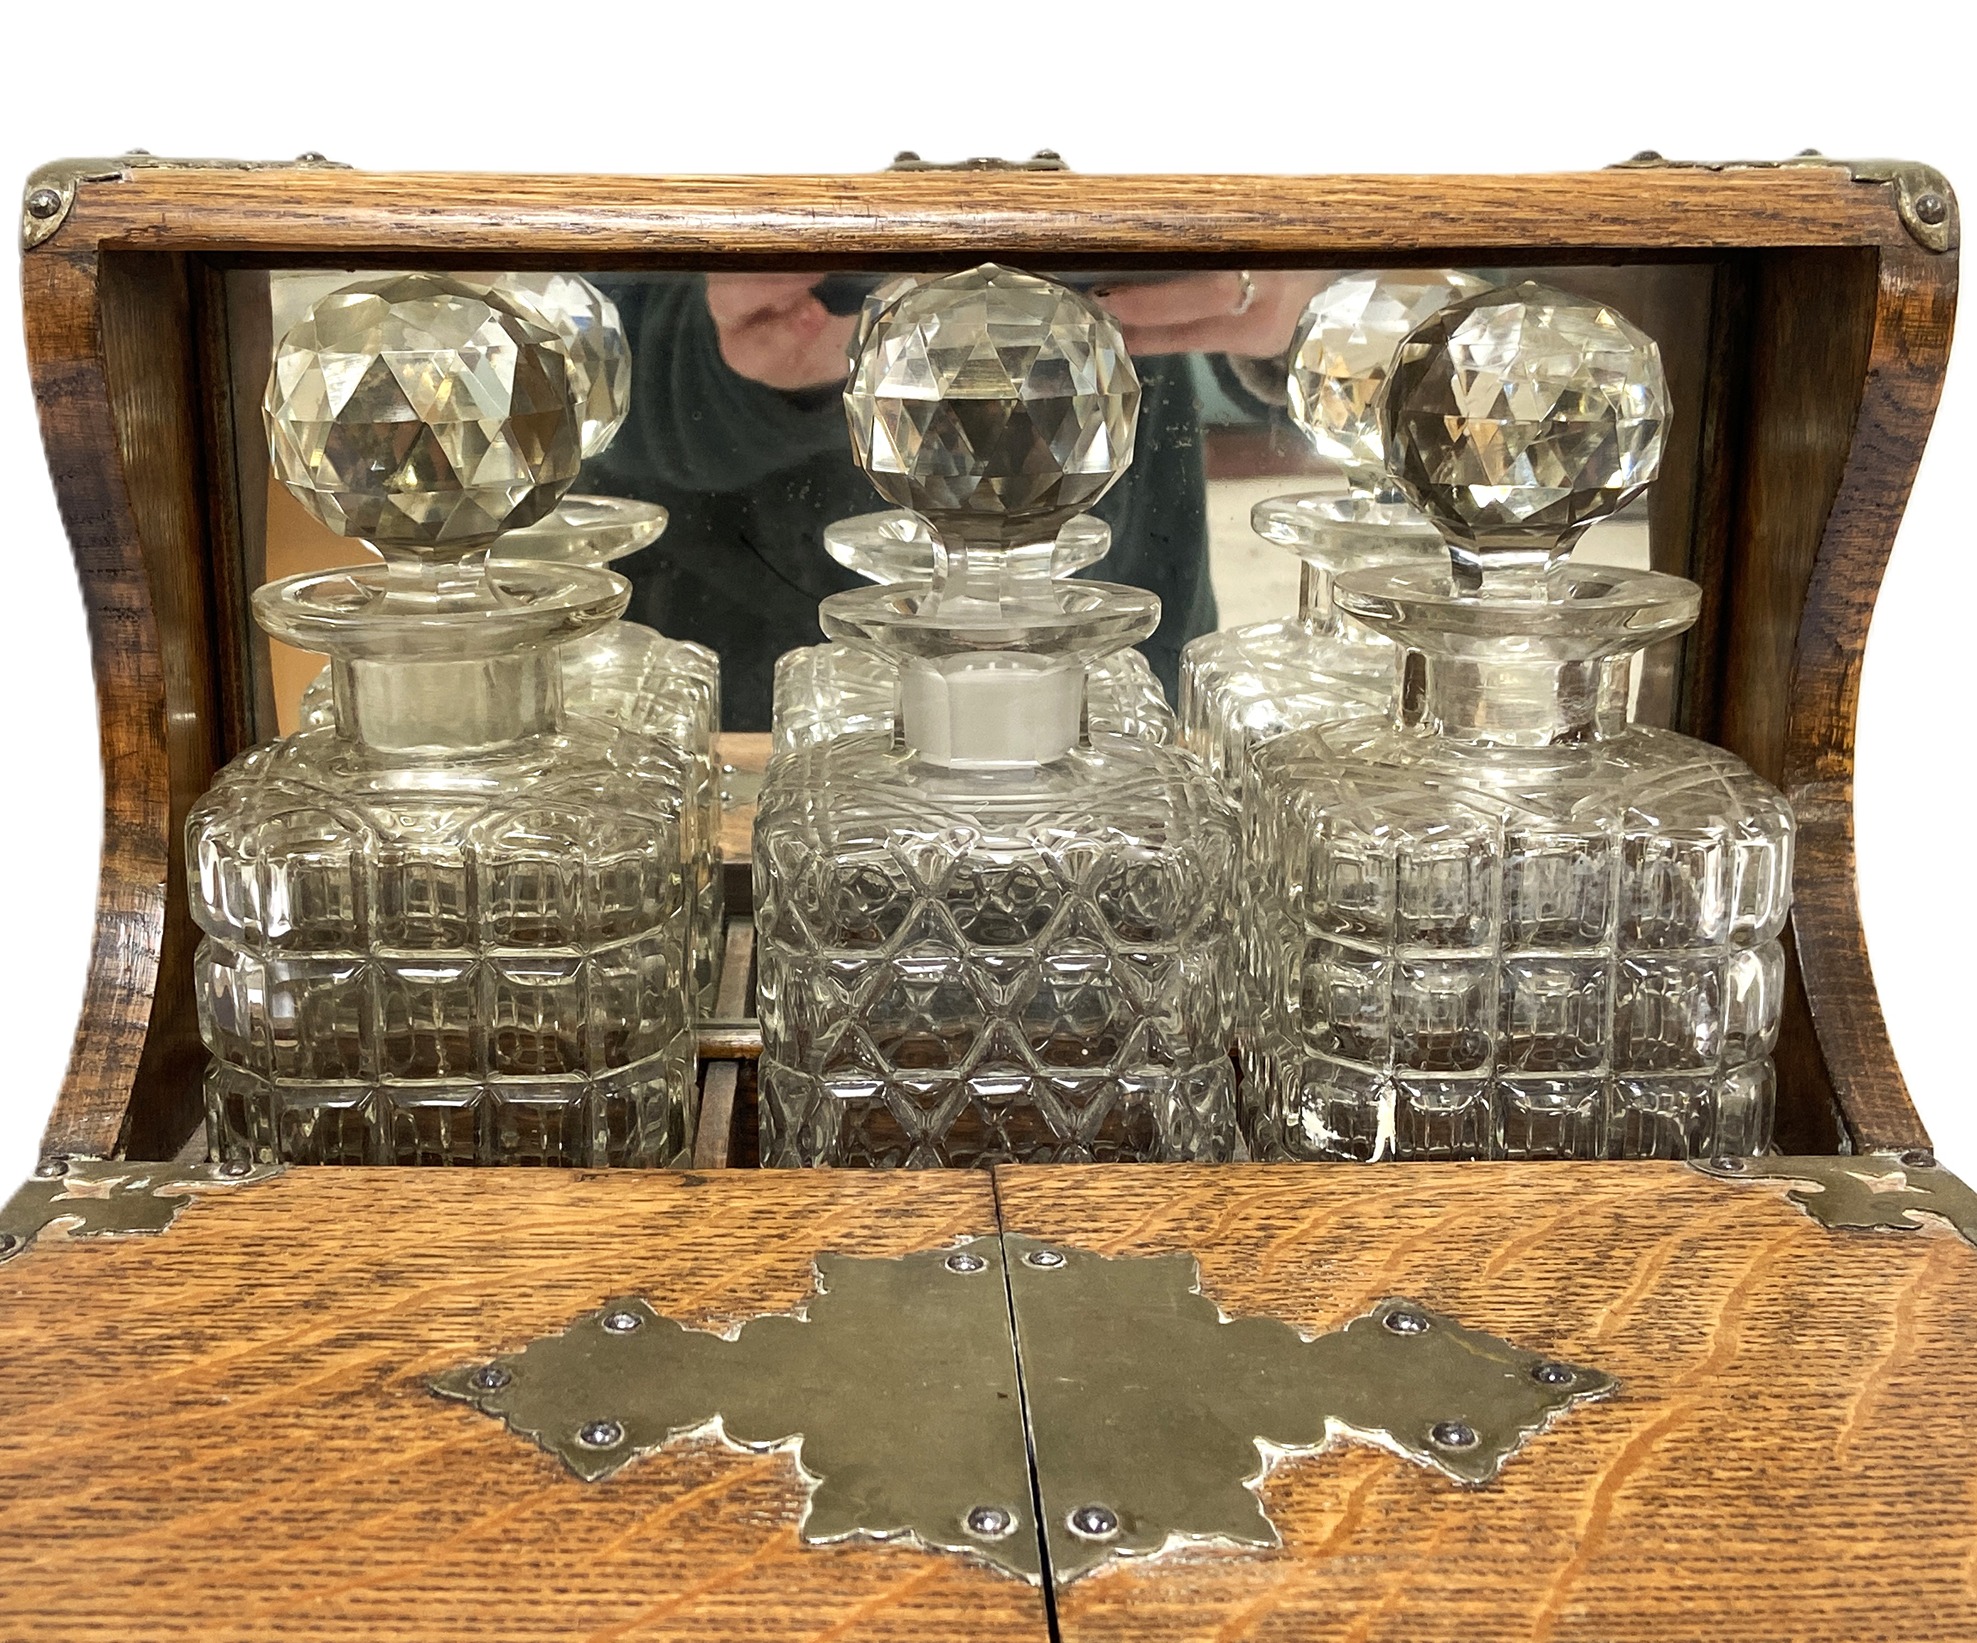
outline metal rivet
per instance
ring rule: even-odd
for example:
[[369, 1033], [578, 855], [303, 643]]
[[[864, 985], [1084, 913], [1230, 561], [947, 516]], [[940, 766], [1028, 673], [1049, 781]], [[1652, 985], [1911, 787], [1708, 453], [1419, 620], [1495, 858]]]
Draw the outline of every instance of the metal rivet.
[[46, 1179], [60, 1177], [66, 1173], [68, 1161], [64, 1158], [56, 1157], [45, 1160], [38, 1165], [34, 1172], [37, 1177]]
[[642, 1327], [644, 1319], [635, 1312], [620, 1309], [610, 1312], [602, 1318], [601, 1325], [606, 1331], [619, 1334], [628, 1334]]
[[253, 1167], [248, 1161], [233, 1159], [220, 1164], [218, 1173], [222, 1176], [236, 1179], [244, 1177], [250, 1173]]
[[1383, 1320], [1384, 1328], [1398, 1335], [1419, 1335], [1428, 1332], [1431, 1326], [1428, 1318], [1418, 1312], [1402, 1309], [1397, 1309], [1386, 1314]]
[[585, 1447], [596, 1449], [608, 1449], [618, 1445], [624, 1440], [624, 1430], [621, 1424], [614, 1420], [604, 1419], [587, 1422], [578, 1430], [577, 1441]]
[[966, 1530], [973, 1536], [983, 1539], [1001, 1539], [1013, 1532], [1016, 1521], [1013, 1513], [999, 1506], [979, 1505], [969, 1511], [965, 1519]]
[[947, 1270], [960, 1274], [970, 1274], [982, 1271], [987, 1265], [986, 1261], [978, 1255], [967, 1252], [958, 1252], [947, 1257], [944, 1263]]
[[1090, 1504], [1075, 1509], [1068, 1515], [1067, 1524], [1073, 1533], [1083, 1538], [1097, 1540], [1110, 1539], [1118, 1533], [1119, 1521], [1116, 1513], [1104, 1505]]
[[1576, 1372], [1567, 1365], [1546, 1361], [1535, 1364], [1530, 1372], [1533, 1380], [1541, 1384], [1551, 1386], [1565, 1386], [1576, 1380]]
[[1745, 1173], [1749, 1166], [1744, 1158], [1733, 1155], [1720, 1155], [1712, 1160], [1712, 1168], [1724, 1173], [1738, 1174]]
[[1663, 155], [1658, 151], [1651, 149], [1643, 149], [1633, 154], [1631, 163], [1640, 164], [1659, 162], [1663, 160]]
[[61, 195], [52, 188], [41, 187], [30, 191], [25, 198], [24, 207], [28, 215], [38, 220], [46, 220], [57, 215], [61, 208]]
[[0, 1231], [0, 1255], [11, 1254], [20, 1244], [21, 1240], [17, 1235]]
[[1044, 1249], [1031, 1252], [1024, 1256], [1024, 1263], [1030, 1267], [1049, 1270], [1064, 1267], [1066, 1258], [1060, 1251]]
[[1450, 1420], [1436, 1423], [1430, 1430], [1431, 1441], [1441, 1449], [1464, 1450], [1475, 1447], [1480, 1439], [1474, 1429], [1463, 1422]]
[[132, 147], [125, 150], [125, 157], [151, 157], [151, 151], [141, 147]]
[[497, 1391], [509, 1385], [512, 1379], [510, 1372], [498, 1365], [488, 1364], [476, 1369], [471, 1377], [471, 1383], [476, 1390], [485, 1391]]
[[1934, 192], [1927, 192], [1915, 197], [1912, 209], [1917, 219], [1926, 225], [1935, 226], [1942, 224], [1948, 216], [1948, 203], [1942, 195]]
[[1910, 1148], [1899, 1153], [1899, 1161], [1905, 1166], [1912, 1168], [1935, 1168], [1936, 1158], [1932, 1150], [1925, 1148]]
[[318, 151], [310, 150], [302, 152], [297, 158], [299, 163], [312, 164], [326, 163], [326, 156]]

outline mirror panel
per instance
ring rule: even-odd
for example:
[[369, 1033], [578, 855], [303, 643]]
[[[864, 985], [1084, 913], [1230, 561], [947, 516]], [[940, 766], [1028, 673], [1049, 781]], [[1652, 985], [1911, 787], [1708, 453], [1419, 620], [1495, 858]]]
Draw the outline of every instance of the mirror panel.
[[[832, 520], [886, 506], [853, 462], [840, 404], [847, 349], [862, 299], [893, 273], [707, 273], [615, 270], [587, 273], [619, 305], [633, 353], [633, 411], [612, 445], [588, 462], [577, 490], [662, 502], [671, 518], [658, 542], [613, 566], [634, 584], [628, 617], [721, 654], [724, 728], [744, 732], [768, 729], [772, 664], [784, 650], [818, 641], [817, 601], [858, 581], [824, 553], [822, 531]], [[1037, 268], [1088, 291], [1118, 314], [1145, 384], [1134, 469], [1095, 510], [1113, 527], [1113, 551], [1087, 574], [1148, 587], [1164, 600], [1163, 624], [1143, 648], [1171, 696], [1180, 646], [1198, 632], [1286, 616], [1297, 608], [1299, 561], [1250, 530], [1250, 508], [1285, 492], [1343, 488], [1341, 472], [1317, 454], [1285, 410], [1284, 356], [1304, 305], [1338, 270], [1153, 270], [1095, 273]], [[1473, 269], [1496, 284], [1531, 277], [1610, 302], [1660, 341], [1676, 410], [1660, 481], [1648, 498], [1583, 537], [1578, 557], [1713, 578], [1693, 549], [1719, 267], [1710, 262]], [[365, 550], [315, 522], [271, 475], [259, 405], [275, 341], [324, 293], [391, 269], [239, 269], [225, 272], [225, 326], [235, 413], [239, 568], [221, 581], [239, 588], [362, 559]], [[243, 692], [256, 741], [295, 729], [300, 700], [323, 660], [260, 635], [241, 597], [223, 616], [247, 671]], [[1636, 716], [1654, 724], [1696, 723], [1700, 709], [1684, 710], [1685, 646], [1708, 645], [1707, 634], [1662, 643], [1636, 664]]]

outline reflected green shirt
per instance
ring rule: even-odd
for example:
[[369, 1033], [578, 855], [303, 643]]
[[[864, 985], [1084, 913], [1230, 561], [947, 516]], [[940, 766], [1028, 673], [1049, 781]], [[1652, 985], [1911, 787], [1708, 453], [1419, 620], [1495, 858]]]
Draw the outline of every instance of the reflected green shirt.
[[[723, 726], [743, 732], [769, 729], [773, 663], [786, 649], [822, 641], [815, 606], [830, 593], [861, 584], [823, 550], [823, 527], [836, 519], [888, 506], [853, 460], [839, 390], [790, 395], [740, 377], [723, 362], [698, 275], [608, 277], [597, 281], [618, 304], [634, 356], [632, 412], [610, 449], [588, 464], [579, 488], [658, 501], [671, 510], [670, 524], [656, 545], [616, 566], [634, 583], [628, 618], [714, 648], [722, 660]], [[1093, 510], [1113, 528], [1113, 550], [1089, 574], [1149, 589], [1163, 601], [1160, 628], [1141, 646], [1170, 696], [1175, 692], [1180, 647], [1217, 623], [1207, 557], [1206, 490], [1200, 411], [1187, 356], [1141, 360], [1142, 398], [1134, 465]]]

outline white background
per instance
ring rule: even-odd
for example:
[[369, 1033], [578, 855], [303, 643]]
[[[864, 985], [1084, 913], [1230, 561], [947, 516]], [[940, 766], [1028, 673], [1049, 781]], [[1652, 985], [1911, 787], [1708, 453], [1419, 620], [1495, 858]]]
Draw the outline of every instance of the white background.
[[[0, 105], [0, 179], [59, 155], [121, 152], [275, 158], [314, 148], [364, 168], [625, 172], [871, 170], [906, 146], [934, 159], [1057, 148], [1085, 171], [1509, 171], [1595, 168], [1647, 147], [1687, 158], [1780, 157], [1810, 145], [1833, 155], [1926, 158], [1977, 197], [1977, 125], [1962, 8], [1632, 0], [1589, 6], [1411, 0], [1406, 4], [1077, 5], [1000, 0], [865, 0], [861, 5], [502, 5], [397, 8], [319, 0], [212, 7], [96, 4], [72, 15], [42, 0], [12, 25], [9, 87]], [[1881, 994], [1906, 1077], [1947, 1163], [1977, 1177], [1977, 1114], [1963, 1055], [1976, 1010], [1957, 956], [1977, 909], [1969, 724], [1970, 512], [1954, 503], [1977, 431], [1977, 371], [1968, 342], [1959, 354], [1875, 617], [1863, 688], [1858, 794], [1861, 891]], [[0, 952], [7, 1076], [0, 1080], [0, 1183], [24, 1176], [65, 1065], [86, 962], [101, 823], [93, 699], [81, 602], [46, 478], [15, 310], [0, 317], [0, 454], [6, 459], [5, 628], [0, 654], [7, 788], [0, 814], [0, 873], [8, 914]]]

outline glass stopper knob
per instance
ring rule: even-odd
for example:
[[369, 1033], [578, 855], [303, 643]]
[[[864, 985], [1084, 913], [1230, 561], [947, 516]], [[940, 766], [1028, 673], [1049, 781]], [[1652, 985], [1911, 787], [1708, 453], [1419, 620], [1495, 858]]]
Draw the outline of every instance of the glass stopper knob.
[[986, 263], [976, 268], [919, 284], [896, 298], [874, 318], [845, 391], [853, 450], [882, 496], [927, 517], [943, 533], [986, 543], [1048, 540], [1065, 520], [1093, 504], [1130, 465], [1141, 388], [1116, 322], [1088, 300], [1058, 283]]
[[578, 475], [581, 433], [570, 354], [554, 332], [497, 293], [433, 274], [418, 273], [357, 282], [319, 300], [279, 342], [262, 408], [275, 473], [311, 514], [339, 535], [366, 540], [391, 559], [446, 560], [465, 558], [505, 530], [533, 522], [547, 512]]
[[1477, 587], [1488, 570], [1549, 571], [1564, 561], [1582, 531], [1638, 496], [1658, 471], [1671, 406], [1658, 348], [1652, 339], [1608, 305], [1529, 282], [1452, 302], [1419, 326], [1400, 346], [1378, 404], [1389, 473], [1402, 491], [1435, 524], [1449, 544], [1459, 586]]
[[528, 317], [538, 320], [559, 337], [571, 359], [574, 392], [581, 415], [581, 454], [585, 459], [598, 455], [610, 445], [630, 412], [633, 361], [617, 305], [589, 280], [572, 273], [505, 274], [494, 289]]
[[1355, 491], [1378, 492], [1389, 488], [1375, 400], [1400, 345], [1415, 328], [1453, 300], [1489, 290], [1486, 281], [1450, 269], [1382, 272], [1356, 271], [1339, 275], [1311, 299], [1292, 338], [1287, 386], [1289, 413], [1319, 454], [1341, 465]]

